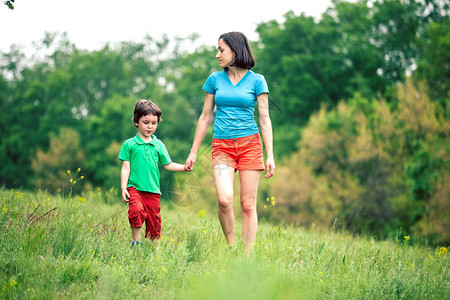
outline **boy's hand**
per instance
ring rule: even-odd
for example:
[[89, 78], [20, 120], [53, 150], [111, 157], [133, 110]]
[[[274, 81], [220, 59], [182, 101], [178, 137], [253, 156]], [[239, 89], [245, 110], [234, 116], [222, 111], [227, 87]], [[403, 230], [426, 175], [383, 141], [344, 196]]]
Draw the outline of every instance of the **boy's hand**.
[[122, 199], [124, 203], [128, 203], [129, 201], [130, 196], [127, 190], [125, 189], [123, 189], [122, 192]]

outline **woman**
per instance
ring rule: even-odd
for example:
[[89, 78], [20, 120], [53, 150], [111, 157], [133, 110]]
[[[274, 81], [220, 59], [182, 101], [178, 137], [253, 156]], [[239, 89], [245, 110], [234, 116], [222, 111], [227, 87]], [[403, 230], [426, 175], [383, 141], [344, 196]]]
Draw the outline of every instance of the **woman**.
[[266, 163], [266, 178], [273, 176], [275, 171], [275, 164], [273, 154], [273, 140], [271, 120], [269, 116], [268, 99], [269, 90], [263, 76], [250, 71], [255, 64], [254, 58], [245, 35], [239, 32], [231, 32], [220, 35], [218, 42], [218, 51], [216, 56], [223, 71], [215, 72], [209, 76], [203, 87], [206, 94], [203, 110], [199, 118], [193, 143], [190, 154], [186, 162], [186, 170], [193, 170], [197, 152], [210, 124], [216, 106], [216, 115], [213, 132], [212, 155], [212, 164], [216, 191], [218, 199], [218, 216], [228, 245], [235, 248], [235, 221], [233, 209], [233, 185], [234, 173], [239, 170], [241, 191], [240, 196], [242, 215], [242, 231], [243, 247], [247, 254], [253, 246], [256, 236], [258, 222], [257, 218], [256, 203], [260, 172], [264, 170], [263, 149], [257, 125], [254, 118], [254, 109], [257, 103], [259, 114], [259, 122], [267, 156]]

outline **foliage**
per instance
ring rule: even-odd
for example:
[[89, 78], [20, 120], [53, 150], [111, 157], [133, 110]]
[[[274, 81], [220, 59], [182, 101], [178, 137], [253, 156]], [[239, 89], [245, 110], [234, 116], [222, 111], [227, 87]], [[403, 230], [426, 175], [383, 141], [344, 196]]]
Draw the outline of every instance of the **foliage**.
[[[256, 45], [258, 61], [257, 68], [266, 78], [270, 85], [271, 92], [270, 98], [274, 108], [272, 113], [275, 131], [275, 141], [280, 146], [278, 151], [284, 156], [290, 152], [287, 148], [295, 150], [299, 130], [291, 128], [303, 127], [308, 121], [310, 115], [317, 111], [324, 104], [334, 108], [341, 100], [351, 98], [355, 92], [369, 99], [382, 96], [388, 101], [396, 97], [390, 93], [396, 83], [404, 80], [407, 72], [414, 68], [415, 62], [419, 59], [418, 41], [427, 41], [423, 33], [425, 27], [432, 22], [443, 22], [448, 19], [448, 5], [444, 5], [441, 9], [437, 1], [405, 1], [401, 0], [369, 1], [361, 0], [354, 3], [336, 0], [332, 4], [319, 20], [303, 15], [296, 16], [293, 12], [288, 12], [283, 23], [272, 21], [259, 24], [257, 30], [261, 39]], [[445, 54], [434, 59], [437, 63], [445, 60]], [[445, 63], [440, 65], [436, 71], [445, 67]], [[425, 66], [435, 69], [424, 61]], [[433, 37], [441, 37], [440, 32]]]
[[[369, 101], [357, 95], [347, 103], [341, 102], [337, 108], [328, 112], [323, 108], [311, 118], [309, 123], [303, 130], [298, 152], [284, 162], [271, 186], [272, 193], [277, 196], [277, 207], [271, 213], [271, 217], [283, 221], [306, 225], [312, 223], [334, 225], [356, 232], [375, 233], [380, 236], [386, 236], [396, 228], [402, 227], [408, 232], [414, 231], [414, 225], [426, 219], [428, 223], [441, 224], [446, 222], [446, 214], [431, 213], [433, 206], [446, 206], [449, 202], [448, 195], [443, 195], [442, 186], [448, 176], [449, 165], [447, 144], [450, 122], [445, 119], [439, 106], [429, 100], [425, 89], [416, 86], [409, 80], [406, 84], [399, 86], [397, 107], [391, 110], [386, 102]], [[446, 231], [432, 225], [437, 231], [428, 230], [429, 234], [439, 238], [435, 242], [449, 242], [450, 237]], [[438, 194], [445, 198], [436, 200]]]
[[380, 242], [372, 238], [355, 237], [345, 232], [320, 230], [312, 228], [300, 230], [289, 226], [276, 227], [262, 221], [254, 249], [249, 258], [245, 258], [240, 246], [237, 250], [227, 248], [216, 217], [162, 208], [163, 218], [162, 239], [157, 247], [145, 240], [142, 248], [134, 249], [130, 248], [130, 236], [125, 207], [117, 204], [112, 206], [98, 202], [87, 192], [82, 197], [63, 198], [38, 191], [32, 198], [26, 193], [0, 189], [0, 250], [3, 254], [0, 258], [0, 298], [5, 299], [28, 298], [81, 298], [85, 299], [137, 297], [171, 299], [198, 299], [214, 297], [221, 299], [235, 298], [256, 299], [373, 298], [445, 298], [450, 291], [449, 280], [449, 260], [446, 246], [434, 248], [417, 246], [413, 236], [401, 236], [399, 240]]
[[86, 146], [89, 156], [86, 162], [86, 167], [89, 172], [86, 176], [91, 177], [96, 186], [116, 186], [120, 187], [119, 171], [121, 166], [117, 158], [122, 144], [126, 139], [133, 137], [136, 133], [135, 127], [132, 120], [134, 108], [136, 100], [130, 97], [125, 97], [118, 95], [114, 95], [106, 100], [99, 114], [88, 119], [87, 123]]
[[445, 99], [448, 99], [450, 91], [449, 92], [450, 80], [450, 69], [448, 66], [448, 61], [450, 61], [450, 19], [446, 18], [440, 23], [432, 23], [427, 26], [424, 35], [425, 38], [420, 40], [419, 47], [420, 58], [417, 64], [417, 72], [415, 72], [415, 76], [420, 79], [425, 80], [430, 88], [430, 97], [441, 100], [442, 105], [448, 109], [448, 105]]
[[55, 192], [65, 187], [67, 192], [71, 189], [72, 181], [66, 180], [66, 169], [73, 170], [83, 167], [85, 159], [85, 154], [81, 147], [79, 137], [77, 132], [68, 128], [61, 128], [60, 132], [58, 136], [51, 137], [49, 150], [45, 152], [41, 150], [38, 151], [35, 158], [32, 162], [32, 166], [34, 171], [37, 176], [35, 180], [35, 186], [41, 189], [45, 189], [51, 192]]

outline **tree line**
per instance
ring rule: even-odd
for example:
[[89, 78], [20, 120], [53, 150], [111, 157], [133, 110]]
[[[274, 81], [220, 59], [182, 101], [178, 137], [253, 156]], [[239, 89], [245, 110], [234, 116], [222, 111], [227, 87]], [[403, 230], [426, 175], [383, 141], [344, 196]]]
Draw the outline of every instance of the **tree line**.
[[[275, 197], [277, 205], [268, 210], [261, 209], [261, 216], [275, 220], [305, 225], [313, 223], [342, 226], [355, 232], [371, 232], [383, 236], [398, 228], [419, 234], [433, 241], [448, 242], [450, 237], [443, 228], [448, 228], [449, 186], [448, 138], [449, 116], [449, 9], [446, 1], [428, 1], [396, 0], [347, 2], [335, 0], [319, 20], [302, 14], [286, 13], [284, 22], [268, 21], [256, 26], [259, 38], [251, 42], [257, 61], [254, 71], [264, 75], [269, 85], [271, 116], [273, 122], [275, 151], [279, 172], [274, 180], [261, 185], [261, 198]], [[0, 184], [6, 187], [42, 188], [54, 193], [67, 186], [67, 170], [82, 169], [86, 189], [118, 187], [120, 162], [116, 159], [122, 142], [136, 133], [131, 118], [135, 102], [141, 98], [150, 98], [161, 106], [164, 120], [156, 133], [165, 143], [174, 161], [185, 162], [205, 96], [201, 88], [208, 75], [218, 69], [214, 47], [202, 46], [188, 53], [184, 46], [196, 38], [195, 34], [187, 38], [170, 39], [166, 37], [157, 40], [147, 35], [143, 43], [127, 42], [106, 45], [98, 51], [79, 50], [63, 33], [46, 33], [42, 40], [35, 42], [35, 53], [28, 58], [18, 45], [0, 56], [0, 126], [1, 130], [0, 153]], [[162, 172], [162, 186], [164, 195], [180, 195], [193, 185], [179, 186], [185, 175]], [[192, 175], [191, 184], [203, 187], [211, 180], [206, 167]], [[198, 190], [200, 199], [214, 197], [206, 187]], [[209, 132], [204, 143], [207, 162], [207, 145], [213, 136]]]

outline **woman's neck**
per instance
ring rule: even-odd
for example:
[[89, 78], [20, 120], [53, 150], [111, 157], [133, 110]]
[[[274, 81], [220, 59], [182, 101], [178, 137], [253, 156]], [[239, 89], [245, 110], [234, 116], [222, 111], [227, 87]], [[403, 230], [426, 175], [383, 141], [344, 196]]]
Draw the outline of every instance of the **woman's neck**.
[[235, 67], [229, 67], [227, 71], [230, 81], [234, 83], [232, 84], [235, 84], [241, 80], [249, 71], [250, 70], [246, 69]]
[[237, 67], [228, 67], [228, 73], [230, 76], [237, 77], [241, 77], [245, 76], [245, 74], [250, 70]]

